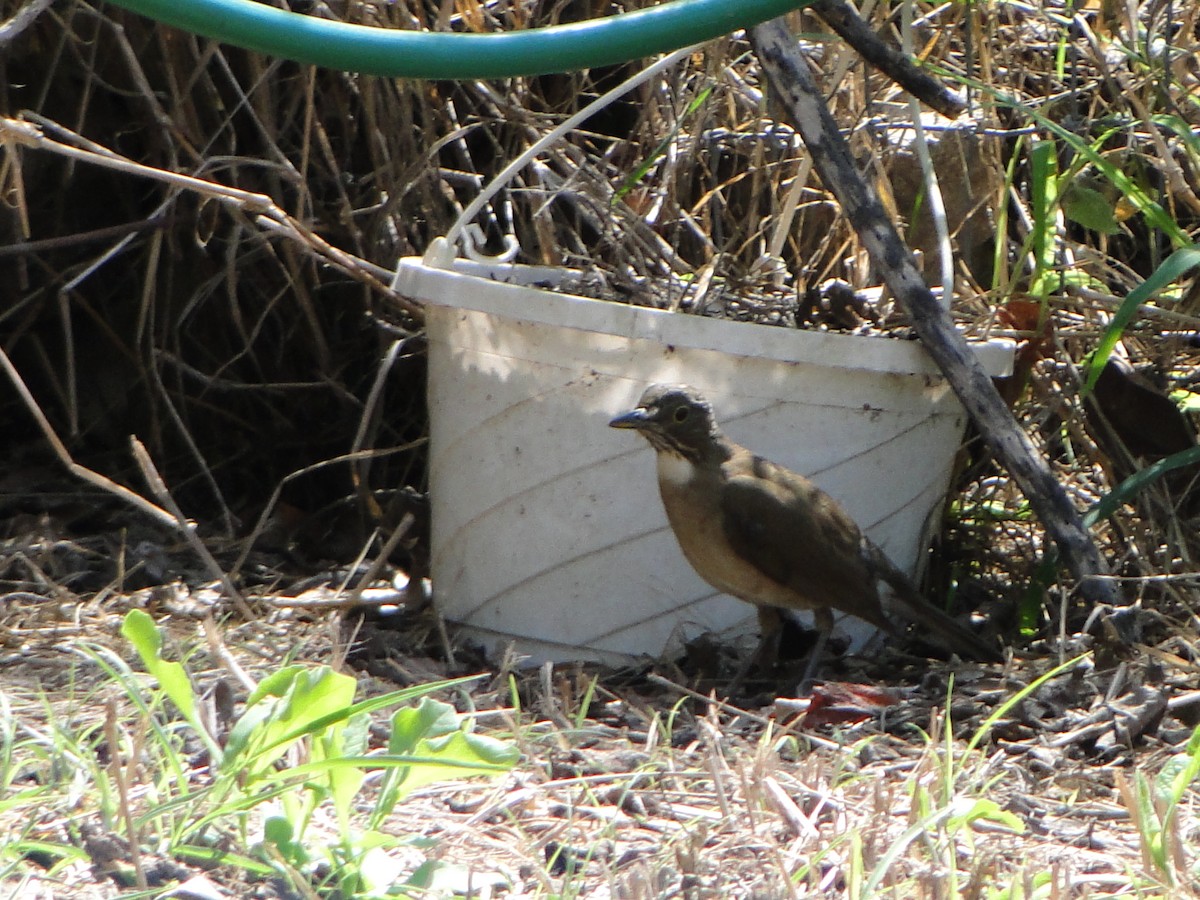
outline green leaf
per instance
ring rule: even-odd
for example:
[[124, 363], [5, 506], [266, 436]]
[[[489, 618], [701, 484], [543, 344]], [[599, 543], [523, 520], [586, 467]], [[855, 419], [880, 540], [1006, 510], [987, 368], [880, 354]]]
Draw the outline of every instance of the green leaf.
[[157, 681], [162, 690], [205, 744], [213, 759], [219, 761], [224, 753], [206, 729], [198, 713], [195, 691], [184, 667], [179, 663], [163, 659], [161, 654], [162, 646], [161, 635], [152, 618], [142, 610], [135, 609], [127, 613], [122, 623], [121, 632], [134, 648], [146, 669]]
[[1164, 763], [1155, 780], [1156, 793], [1165, 811], [1165, 815], [1171, 815], [1176, 806], [1183, 800], [1189, 789], [1200, 777], [1200, 750], [1193, 746], [1200, 734], [1200, 726], [1193, 731], [1187, 752], [1175, 754]]
[[264, 840], [276, 846], [284, 847], [290, 845], [294, 838], [294, 828], [286, 818], [275, 816], [271, 816], [264, 821]]
[[[247, 700], [247, 709], [231, 729], [226, 748], [226, 758], [231, 769], [243, 769], [252, 777], [263, 772], [286, 751], [286, 747], [302, 736], [319, 734], [329, 726], [343, 721], [352, 706], [357, 683], [353, 677], [335, 672], [327, 666], [312, 668], [293, 665], [263, 680]], [[343, 755], [339, 748], [333, 755]]]
[[1179, 408], [1183, 412], [1191, 414], [1200, 413], [1200, 394], [1181, 389], [1171, 391], [1170, 398]]
[[638, 184], [666, 151], [687, 119], [704, 104], [713, 91], [713, 87], [709, 86], [698, 94], [689, 104], [684, 113], [640, 165], [623, 180], [610, 201], [610, 206], [620, 200]]
[[1001, 808], [998, 803], [990, 799], [976, 798], [972, 800], [963, 798], [955, 802], [957, 813], [947, 821], [947, 830], [952, 833], [963, 825], [969, 825], [977, 821], [986, 821], [1007, 828], [1015, 834], [1024, 834], [1024, 824], [1018, 816]]
[[971, 87], [992, 98], [997, 105], [1013, 110], [1017, 115], [1029, 119], [1067, 145], [1087, 163], [1093, 166], [1147, 221], [1151, 228], [1160, 231], [1177, 247], [1185, 247], [1191, 243], [1188, 233], [1154, 200], [1152, 195], [1116, 166], [1103, 151], [1104, 134], [1099, 141], [1089, 141], [1085, 136], [1058, 122], [1037, 108], [1025, 102], [1022, 98], [996, 90], [994, 86], [979, 80], [964, 77], [959, 73], [951, 73], [935, 65], [926, 63], [931, 72], [952, 75], [959, 84]]
[[[359, 756], [366, 750], [365, 740], [360, 740], [359, 735], [365, 736], [369, 729], [369, 719], [365, 716], [360, 716], [352, 721], [353, 728], [337, 726], [313, 738], [312, 760], [315, 764], [325, 760], [340, 760], [347, 756]], [[353, 810], [353, 802], [365, 780], [366, 770], [360, 767], [344, 766], [332, 766], [326, 772], [329, 793], [343, 834], [349, 833], [351, 826], [350, 816]]]
[[1032, 290], [1038, 297], [1049, 291], [1049, 286], [1044, 284], [1046, 273], [1053, 272], [1056, 247], [1056, 220], [1058, 173], [1055, 142], [1051, 141], [1040, 141], [1031, 145], [1029, 153], [1030, 159], [1030, 209], [1033, 220], [1032, 245], [1036, 268]]
[[1193, 447], [1159, 460], [1128, 477], [1105, 495], [1084, 514], [1083, 525], [1088, 528], [1114, 514], [1118, 508], [1149, 485], [1170, 471], [1200, 462], [1200, 447]]
[[[385, 777], [374, 815], [374, 819], [380, 819], [390, 813], [398, 801], [415, 789], [444, 780], [479, 774], [493, 774], [510, 768], [519, 756], [519, 751], [509, 743], [465, 731], [454, 708], [448, 704], [424, 697], [418, 706], [399, 710], [393, 715], [388, 751], [390, 757], [418, 757], [408, 764], [395, 767]], [[376, 757], [377, 762], [387, 759]]]
[[408, 866], [401, 860], [378, 846], [364, 852], [358, 862], [358, 872], [362, 880], [364, 892], [381, 896], [387, 893], [387, 889], [398, 882]]
[[149, 673], [154, 676], [163, 690], [190, 723], [197, 719], [195, 694], [186, 672], [181, 664], [164, 660], [161, 655], [162, 642], [160, 633], [152, 618], [144, 611], [135, 609], [128, 613], [122, 623], [121, 633], [134, 647]]
[[450, 734], [458, 730], [459, 724], [456, 710], [449, 704], [429, 698], [425, 698], [415, 707], [410, 707], [398, 710], [392, 717], [392, 731], [389, 741], [389, 752], [396, 755], [415, 754], [421, 740]]
[[1200, 158], [1200, 138], [1194, 133], [1190, 124], [1180, 116], [1169, 114], [1156, 114], [1151, 117], [1151, 122], [1158, 126], [1169, 129], [1181, 142], [1187, 149], [1193, 157], [1193, 161]]
[[1071, 182], [1067, 187], [1062, 198], [1062, 208], [1067, 218], [1092, 231], [1109, 235], [1117, 233], [1121, 230], [1115, 215], [1115, 205], [1100, 191], [1082, 184], [1076, 180]]
[[1087, 394], [1092, 390], [1111, 354], [1140, 305], [1152, 296], [1200, 264], [1200, 249], [1190, 247], [1175, 251], [1140, 285], [1127, 295], [1085, 366], [1086, 370], [1086, 380], [1083, 393]]

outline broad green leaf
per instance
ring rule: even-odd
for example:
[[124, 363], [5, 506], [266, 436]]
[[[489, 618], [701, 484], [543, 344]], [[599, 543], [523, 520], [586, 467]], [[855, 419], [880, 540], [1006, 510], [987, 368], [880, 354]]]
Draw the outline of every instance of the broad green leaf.
[[189, 723], [201, 734], [206, 734], [199, 720], [196, 705], [195, 693], [185, 669], [180, 663], [164, 660], [161, 655], [162, 641], [158, 628], [151, 617], [141, 609], [130, 610], [123, 620], [121, 633], [134, 647], [147, 670], [158, 682], [163, 691]]
[[1062, 198], [1062, 208], [1067, 218], [1092, 231], [1110, 235], [1120, 231], [1115, 211], [1115, 205], [1100, 191], [1073, 180], [1067, 187]]
[[260, 774], [285, 752], [287, 746], [303, 736], [318, 734], [335, 722], [340, 722], [352, 705], [357, 683], [353, 677], [335, 672], [327, 666], [312, 668], [292, 666], [264, 679], [247, 701], [247, 709], [231, 730], [226, 750], [227, 757], [238, 756], [250, 775]]
[[479, 766], [493, 767], [493, 772], [508, 769], [520, 754], [511, 744], [463, 730], [458, 715], [451, 705], [425, 697], [418, 706], [398, 710], [393, 717], [388, 752], [391, 757], [416, 757], [420, 760], [392, 769], [385, 778], [375, 813], [377, 820], [389, 814], [399, 800], [415, 789], [444, 780], [481, 774]]

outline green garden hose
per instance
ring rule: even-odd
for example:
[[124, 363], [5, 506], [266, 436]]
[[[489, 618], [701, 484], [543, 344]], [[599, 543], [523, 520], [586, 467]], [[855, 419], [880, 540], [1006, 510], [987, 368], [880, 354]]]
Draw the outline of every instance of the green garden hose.
[[452, 80], [500, 78], [568, 71], [618, 63], [682, 48], [760, 23], [805, 5], [807, 0], [676, 0], [641, 10], [583, 22], [502, 33], [427, 32], [369, 27], [298, 14], [248, 0], [111, 0], [118, 5], [189, 32], [270, 55], [341, 70], [382, 76]]

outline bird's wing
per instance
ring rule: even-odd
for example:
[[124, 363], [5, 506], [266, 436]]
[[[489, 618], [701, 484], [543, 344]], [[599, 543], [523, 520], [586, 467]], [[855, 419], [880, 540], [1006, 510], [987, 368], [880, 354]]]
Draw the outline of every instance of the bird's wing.
[[885, 627], [874, 580], [862, 557], [862, 537], [859, 528], [834, 500], [806, 479], [756, 456], [730, 465], [722, 495], [724, 532], [735, 552], [776, 581], [796, 591], [807, 606], [836, 608]]
[[734, 459], [726, 470], [726, 483], [721, 495], [724, 531], [734, 551], [776, 581], [792, 589], [810, 608], [830, 607], [856, 616], [890, 632], [892, 628], [881, 609], [876, 582], [879, 577], [891, 584], [909, 617], [939, 637], [947, 649], [982, 660], [1003, 660], [995, 648], [924, 599], [906, 576], [873, 544], [866, 540], [852, 518], [827, 494], [802, 477], [758, 457]]

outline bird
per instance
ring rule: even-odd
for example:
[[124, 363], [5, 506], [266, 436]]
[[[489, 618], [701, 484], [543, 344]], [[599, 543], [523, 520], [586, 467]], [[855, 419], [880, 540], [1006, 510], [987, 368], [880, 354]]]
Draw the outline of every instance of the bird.
[[[680, 384], [655, 384], [646, 389], [634, 409], [610, 420], [611, 428], [638, 430], [656, 452], [658, 485], [669, 523], [686, 560], [710, 586], [757, 607], [761, 636], [758, 658], [776, 642], [783, 625], [780, 610], [811, 610], [819, 634], [802, 683], [808, 683], [819, 664], [837, 611], [857, 617], [892, 635], [899, 634], [880, 603], [879, 581], [889, 584], [909, 619], [931, 632], [951, 652], [997, 663], [1003, 657], [983, 639], [925, 600], [910, 580], [864, 532], [840, 504], [806, 477], [772, 462], [733, 442], [720, 430], [710, 403], [694, 388]], [[733, 680], [738, 682], [753, 660]]]

